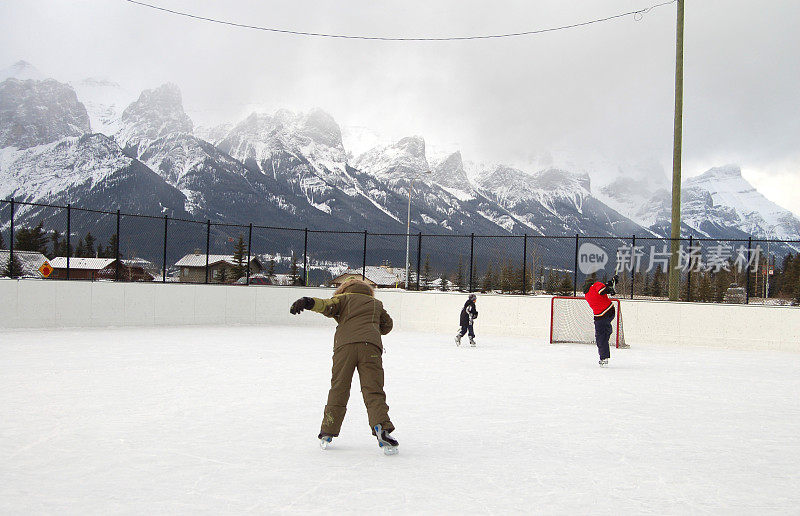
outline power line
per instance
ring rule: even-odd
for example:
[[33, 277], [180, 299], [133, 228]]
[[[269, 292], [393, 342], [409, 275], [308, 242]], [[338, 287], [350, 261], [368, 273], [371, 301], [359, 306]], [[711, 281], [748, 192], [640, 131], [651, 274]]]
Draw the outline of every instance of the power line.
[[631, 11], [593, 20], [555, 27], [528, 31], [498, 34], [444, 37], [392, 37], [370, 36], [335, 34], [300, 31], [251, 25], [212, 18], [196, 15], [191, 13], [178, 11], [134, 0], [124, 0], [130, 3], [156, 10], [185, 17], [229, 26], [291, 35], [317, 37], [362, 40], [391, 41], [416, 42], [429, 41], [455, 41], [493, 39], [527, 36], [586, 26], [629, 16], [633, 16], [635, 20], [639, 20], [653, 9], [675, 3], [678, 0], [672, 0], [653, 5], [647, 8]]

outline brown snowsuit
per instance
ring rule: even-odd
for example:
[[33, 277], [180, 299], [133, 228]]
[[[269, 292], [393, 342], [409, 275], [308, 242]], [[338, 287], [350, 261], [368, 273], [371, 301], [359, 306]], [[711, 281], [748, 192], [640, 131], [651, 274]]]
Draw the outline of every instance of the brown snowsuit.
[[349, 280], [340, 287], [330, 299], [313, 298], [314, 304], [312, 310], [335, 319], [338, 323], [334, 339], [334, 347], [331, 384], [320, 432], [335, 436], [339, 434], [346, 411], [354, 369], [358, 369], [362, 395], [367, 409], [370, 427], [380, 424], [389, 433], [395, 428], [389, 419], [384, 386], [384, 371], [382, 365], [382, 355], [383, 349], [381, 337], [391, 331], [393, 322], [380, 301], [374, 298], [372, 287], [360, 280]]

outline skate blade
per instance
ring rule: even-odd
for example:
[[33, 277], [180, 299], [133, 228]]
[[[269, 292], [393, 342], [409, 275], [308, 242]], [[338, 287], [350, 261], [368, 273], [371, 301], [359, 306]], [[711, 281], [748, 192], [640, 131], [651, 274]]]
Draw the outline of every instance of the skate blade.
[[326, 450], [332, 445], [331, 441], [333, 441], [331, 439], [325, 440], [327, 439], [320, 439], [320, 444], [319, 442], [320, 447], [322, 450]]
[[383, 445], [380, 447], [382, 447], [384, 454], [388, 456], [391, 455], [395, 455], [399, 453], [399, 449], [395, 446]]

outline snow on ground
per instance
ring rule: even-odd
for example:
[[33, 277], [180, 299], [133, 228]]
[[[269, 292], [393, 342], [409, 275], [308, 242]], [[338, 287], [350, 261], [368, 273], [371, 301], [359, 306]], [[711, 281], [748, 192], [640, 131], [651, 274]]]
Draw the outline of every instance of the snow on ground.
[[526, 339], [482, 337], [477, 325], [479, 348], [455, 348], [451, 336], [396, 332], [388, 336], [385, 360], [388, 399], [401, 454], [384, 457], [370, 433], [356, 383], [341, 436], [330, 451], [319, 450], [316, 438], [329, 382], [332, 328], [233, 327], [35, 331], [5, 331], [0, 342], [0, 513], [127, 514], [164, 513], [200, 514], [297, 512], [302, 513], [574, 513], [741, 514], [795, 513], [800, 505], [800, 354], [736, 351], [700, 348], [640, 347], [612, 351], [611, 368], [599, 369], [594, 347], [583, 345], [551, 345]]

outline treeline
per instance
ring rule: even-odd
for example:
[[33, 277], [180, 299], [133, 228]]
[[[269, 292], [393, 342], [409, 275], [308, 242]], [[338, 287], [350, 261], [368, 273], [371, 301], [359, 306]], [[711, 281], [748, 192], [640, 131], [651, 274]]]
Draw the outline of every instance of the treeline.
[[[756, 298], [775, 298], [800, 303], [800, 253], [787, 255], [778, 263], [768, 264], [766, 258], [762, 258], [755, 271], [738, 271], [733, 261], [719, 271], [699, 270], [681, 273], [681, 301], [724, 302], [726, 294], [731, 287], [749, 288], [748, 296]], [[484, 293], [491, 292], [517, 294], [539, 292], [554, 295], [573, 295], [573, 271], [550, 268], [539, 265], [538, 270], [531, 266], [526, 269], [524, 290], [522, 282], [522, 267], [507, 259], [501, 259], [494, 262], [489, 262], [481, 272], [473, 271], [473, 289]], [[667, 272], [659, 265], [651, 271], [637, 272], [633, 276], [628, 272], [620, 274], [617, 292], [619, 297], [630, 297], [632, 280], [634, 297], [658, 298], [667, 299], [669, 284]], [[419, 275], [419, 290], [469, 291], [469, 267], [461, 258], [454, 272], [434, 272], [430, 265], [430, 256], [427, 256]], [[585, 277], [575, 288], [580, 296], [585, 287], [597, 281], [608, 282], [609, 276], [606, 272], [599, 276], [595, 273]], [[416, 286], [416, 272], [412, 271], [411, 289]]]
[[[41, 221], [37, 226], [30, 228], [15, 228], [14, 243], [14, 249], [20, 251], [31, 251], [40, 253], [51, 259], [57, 256], [114, 258], [116, 254], [117, 238], [116, 234], [111, 235], [106, 246], [100, 242], [89, 232], [83, 237], [79, 237], [75, 245], [70, 244], [68, 250], [66, 236], [55, 230], [48, 232], [43, 229], [43, 224]], [[6, 248], [2, 234], [0, 234], [0, 248]]]

